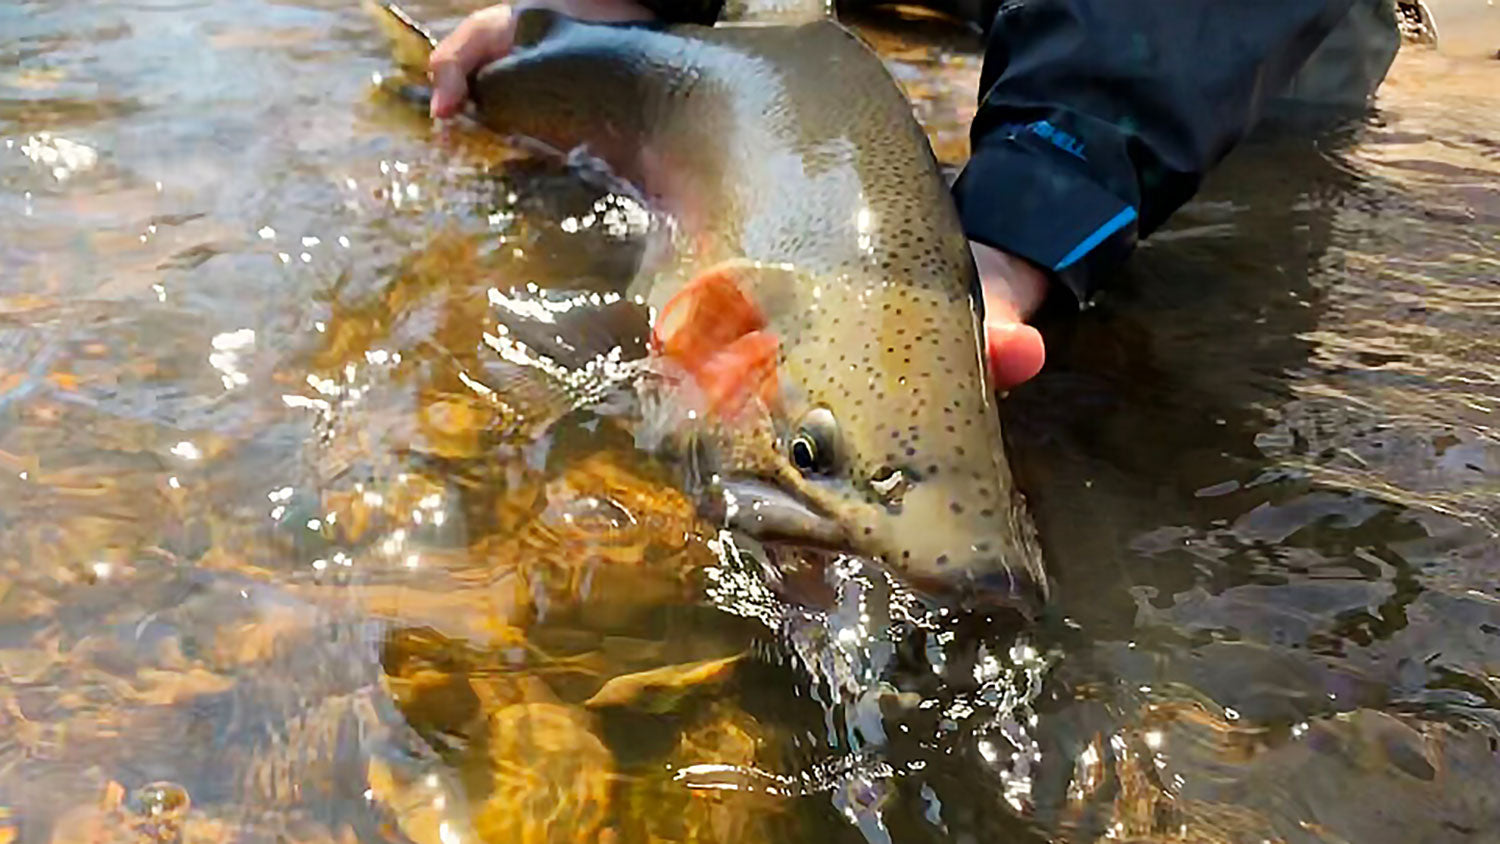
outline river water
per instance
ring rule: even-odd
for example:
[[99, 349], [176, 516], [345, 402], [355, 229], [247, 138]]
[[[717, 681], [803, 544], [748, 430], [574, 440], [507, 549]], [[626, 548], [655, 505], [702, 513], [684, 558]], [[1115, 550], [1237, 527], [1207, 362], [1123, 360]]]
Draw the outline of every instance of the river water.
[[[1038, 629], [990, 638], [966, 690], [903, 675], [889, 639], [842, 640], [841, 611], [798, 613], [771, 597], [605, 411], [575, 414], [543, 431], [468, 378], [487, 366], [492, 287], [603, 291], [635, 265], [642, 211], [627, 198], [461, 124], [439, 129], [371, 84], [391, 63], [371, 22], [343, 0], [11, 0], [0, 20], [0, 842], [163, 841], [947, 841], [1493, 841], [1500, 816], [1500, 290], [1500, 65], [1406, 47], [1369, 116], [1328, 129], [1276, 120], [1235, 153], [1087, 312], [1046, 311], [1047, 371], [1002, 402], [1012, 460], [1037, 520], [1058, 603]], [[871, 29], [949, 165], [961, 163], [979, 64], [971, 44]], [[879, 593], [879, 574], [851, 562], [828, 582], [845, 605]], [[462, 17], [463, 3], [425, 0], [410, 9], [443, 31]]]

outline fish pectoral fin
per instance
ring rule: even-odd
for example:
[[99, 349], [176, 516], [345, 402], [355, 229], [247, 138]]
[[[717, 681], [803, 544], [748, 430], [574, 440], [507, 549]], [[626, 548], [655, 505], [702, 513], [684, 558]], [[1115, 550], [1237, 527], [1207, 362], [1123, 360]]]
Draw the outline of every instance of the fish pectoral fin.
[[497, 322], [496, 330], [571, 369], [583, 367], [602, 357], [614, 356], [621, 360], [632, 360], [646, 356], [649, 327], [649, 310], [643, 302], [620, 293], [522, 287], [492, 288], [487, 295]]
[[485, 357], [476, 377], [467, 378], [466, 384], [504, 409], [502, 434], [506, 439], [525, 440], [536, 436], [568, 413], [582, 408], [603, 406], [620, 397], [633, 383], [646, 356], [647, 312], [646, 306], [616, 294], [574, 293], [515, 289], [505, 292], [490, 290], [498, 325], [483, 334], [483, 343], [495, 354]]
[[497, 423], [492, 433], [506, 443], [523, 444], [534, 441], [560, 420], [574, 411], [589, 408], [601, 409], [619, 404], [636, 375], [636, 368], [628, 362], [620, 365], [608, 362], [577, 369], [570, 369], [503, 335], [486, 334], [485, 342], [496, 354], [482, 363], [476, 374], [461, 373], [464, 383], [493, 404], [498, 411]]

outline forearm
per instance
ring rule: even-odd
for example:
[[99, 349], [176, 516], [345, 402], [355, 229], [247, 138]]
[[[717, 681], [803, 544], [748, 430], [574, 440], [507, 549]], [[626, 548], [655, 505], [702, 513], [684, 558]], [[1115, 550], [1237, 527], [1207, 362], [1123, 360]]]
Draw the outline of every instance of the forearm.
[[1013, 0], [1001, 6], [991, 30], [981, 81], [981, 104], [972, 129], [973, 156], [954, 189], [970, 237], [1046, 266], [1084, 300], [1094, 292], [1098, 278], [1195, 193], [1202, 179], [1249, 131], [1267, 99], [1278, 94], [1351, 6], [1352, 0]]

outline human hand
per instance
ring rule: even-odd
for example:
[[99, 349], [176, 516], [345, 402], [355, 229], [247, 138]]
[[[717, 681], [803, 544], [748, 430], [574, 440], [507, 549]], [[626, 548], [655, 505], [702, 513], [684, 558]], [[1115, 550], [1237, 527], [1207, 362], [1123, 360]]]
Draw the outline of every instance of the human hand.
[[652, 13], [632, 0], [521, 0], [515, 4], [501, 4], [482, 9], [470, 15], [434, 49], [429, 61], [429, 75], [433, 84], [430, 112], [433, 118], [451, 117], [461, 110], [468, 95], [468, 76], [477, 69], [508, 54], [513, 47], [516, 14], [524, 9], [533, 7], [548, 8], [570, 17], [586, 20], [615, 22], [653, 19]]
[[1045, 362], [1045, 350], [1041, 333], [1024, 321], [1034, 314], [1044, 300], [1048, 282], [1044, 273], [1029, 262], [984, 244], [970, 241], [982, 287], [985, 309], [986, 355], [993, 384], [997, 390], [1009, 389], [1035, 377]]

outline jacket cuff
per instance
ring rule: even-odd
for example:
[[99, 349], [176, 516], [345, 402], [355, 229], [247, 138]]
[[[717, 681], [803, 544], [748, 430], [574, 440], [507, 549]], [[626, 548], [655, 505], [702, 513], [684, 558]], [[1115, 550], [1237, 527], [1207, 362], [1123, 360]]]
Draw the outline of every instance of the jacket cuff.
[[1121, 263], [1133, 249], [1137, 236], [1138, 213], [1135, 207], [1097, 183], [1074, 148], [1076, 141], [1043, 119], [1023, 126], [1004, 127], [989, 133], [973, 153], [953, 188], [965, 231], [969, 238], [1031, 261], [1067, 286], [1085, 306], [1097, 291], [1102, 275]]

